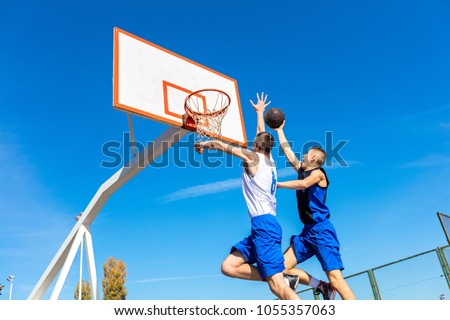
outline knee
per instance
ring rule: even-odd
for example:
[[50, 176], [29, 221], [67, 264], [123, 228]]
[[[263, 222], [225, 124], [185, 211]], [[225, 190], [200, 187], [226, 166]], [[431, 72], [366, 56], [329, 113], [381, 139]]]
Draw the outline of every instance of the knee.
[[340, 272], [333, 272], [329, 274], [328, 275], [329, 281], [331, 285], [334, 289], [339, 290], [342, 285], [342, 282], [345, 281], [342, 276]]
[[222, 274], [229, 277], [234, 277], [234, 272], [235, 268], [230, 264], [226, 262], [228, 261], [224, 261], [223, 263], [222, 261], [221, 270]]

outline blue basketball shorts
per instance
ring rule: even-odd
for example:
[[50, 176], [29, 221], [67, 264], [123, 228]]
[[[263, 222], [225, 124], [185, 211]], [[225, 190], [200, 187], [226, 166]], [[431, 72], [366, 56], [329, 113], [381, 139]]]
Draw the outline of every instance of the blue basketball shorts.
[[292, 236], [290, 241], [293, 246], [294, 252], [298, 263], [303, 262], [315, 255], [318, 259], [324, 271], [339, 270], [343, 270], [344, 268], [340, 253], [340, 246], [335, 229], [331, 222], [327, 218], [327, 220], [314, 224], [309, 224], [305, 225], [300, 235]]
[[249, 264], [255, 264], [260, 274], [261, 278], [266, 278], [281, 272], [285, 269], [284, 264], [284, 259], [281, 246], [282, 236], [282, 229], [276, 217], [270, 214], [266, 214], [252, 218], [251, 223], [251, 235], [242, 240], [232, 247], [231, 252], [238, 250], [244, 257]]

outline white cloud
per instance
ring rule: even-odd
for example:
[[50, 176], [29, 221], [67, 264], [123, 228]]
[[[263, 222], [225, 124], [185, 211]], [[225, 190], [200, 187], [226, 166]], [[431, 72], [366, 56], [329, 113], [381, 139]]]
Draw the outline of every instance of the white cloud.
[[450, 130], [450, 122], [446, 122], [442, 121], [439, 123], [439, 127], [444, 130]]
[[3, 168], [0, 172], [0, 199], [3, 230], [0, 234], [0, 254], [5, 262], [0, 267], [1, 272], [14, 272], [22, 284], [16, 288], [15, 293], [17, 299], [25, 299], [39, 278], [41, 270], [50, 260], [51, 256], [56, 252], [63, 238], [75, 221], [67, 218], [60, 206], [49, 194], [47, 187], [40, 177], [39, 173], [31, 160], [31, 156], [26, 153], [15, 135], [0, 130], [0, 164]]
[[[434, 132], [438, 129], [448, 130], [450, 123], [446, 122], [440, 122], [438, 125], [435, 120], [437, 118], [446, 118], [449, 110], [450, 110], [450, 105], [446, 105], [438, 107], [425, 109], [424, 111], [412, 114], [407, 114], [401, 117], [397, 118], [389, 118], [385, 121], [381, 122], [378, 128], [395, 128], [402, 127], [403, 131], [410, 127], [422, 133], [425, 131], [428, 132]], [[432, 121], [432, 125], [430, 124], [430, 120]], [[437, 124], [439, 127], [435, 128]]]
[[[198, 185], [178, 190], [174, 192], [167, 195], [161, 199], [164, 203], [168, 203], [176, 201], [190, 198], [201, 197], [201, 196], [219, 193], [241, 188], [241, 178], [232, 178], [227, 180]], [[277, 174], [279, 178], [285, 178], [290, 176], [295, 177], [297, 173], [290, 167], [278, 170]], [[349, 166], [357, 165], [361, 165], [361, 163], [356, 161], [348, 162]], [[325, 169], [333, 169], [341, 166], [332, 166]]]
[[408, 115], [403, 118], [404, 121], [409, 121], [419, 119], [421, 119], [428, 116], [438, 114], [444, 112], [448, 112], [446, 111], [450, 109], [450, 105], [446, 105], [438, 107], [431, 109], [427, 109], [422, 112], [416, 114]]
[[[26, 154], [21, 146], [11, 134], [0, 132], [0, 138], [6, 138], [0, 142], [0, 165], [4, 168], [0, 172], [0, 202], [2, 205], [2, 222], [8, 225], [7, 231], [2, 234], [17, 238], [30, 238], [43, 236], [47, 228], [43, 229], [39, 229], [38, 225], [49, 227], [48, 219], [56, 223], [62, 222], [66, 225], [63, 221], [67, 219], [67, 216], [61, 214], [58, 202], [51, 198], [47, 187], [40, 177], [39, 173], [34, 166], [30, 156]], [[62, 220], [57, 220], [59, 216]], [[58, 229], [62, 226], [58, 224]]]
[[[168, 203], [189, 198], [199, 197], [201, 196], [219, 193], [241, 188], [241, 178], [226, 179], [228, 180], [214, 182], [190, 187], [179, 190], [169, 194], [161, 199], [163, 202]], [[295, 175], [295, 171], [291, 168], [285, 168], [278, 171], [278, 177], [283, 178], [291, 175]]]
[[398, 167], [403, 168], [420, 168], [433, 167], [442, 165], [446, 165], [450, 164], [450, 156], [448, 156], [436, 153], [433, 153], [413, 161], [399, 165], [401, 166]]
[[210, 183], [194, 186], [179, 190], [168, 195], [162, 198], [163, 202], [167, 203], [184, 199], [203, 196], [205, 195], [219, 193], [231, 190], [241, 188], [241, 178], [235, 178], [233, 179], [229, 179], [222, 181]]
[[[33, 166], [33, 163], [25, 153], [21, 151], [21, 146], [12, 139], [7, 139], [0, 142], [0, 164], [3, 168], [0, 172], [0, 183], [1, 187], [0, 196], [0, 203], [2, 203], [2, 209], [5, 214], [3, 220], [4, 223], [8, 223], [10, 227], [19, 225], [23, 229], [27, 228], [28, 222], [37, 218], [36, 213], [40, 216], [54, 206], [54, 202], [47, 196], [47, 188], [41, 181], [37, 172]], [[0, 137], [6, 137], [6, 134], [0, 132]], [[15, 233], [19, 233], [18, 229], [14, 229]]]
[[290, 168], [284, 168], [277, 171], [277, 176], [278, 178], [282, 178], [290, 176], [296, 176], [297, 174], [293, 168], [289, 167]]
[[214, 278], [221, 277], [221, 275], [201, 275], [199, 276], [184, 276], [174, 277], [154, 278], [145, 279], [133, 281], [131, 282], [136, 283], [147, 283], [154, 282], [169, 281], [188, 280], [192, 279], [209, 278]]

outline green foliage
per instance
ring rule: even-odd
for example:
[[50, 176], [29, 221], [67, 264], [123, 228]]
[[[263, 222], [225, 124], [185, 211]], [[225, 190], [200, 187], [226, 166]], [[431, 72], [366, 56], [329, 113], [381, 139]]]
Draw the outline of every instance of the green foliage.
[[103, 295], [103, 300], [126, 300], [127, 292], [125, 287], [126, 269], [125, 263], [110, 256], [107, 261], [103, 265], [104, 277], [102, 281]]
[[[83, 280], [81, 286], [81, 300], [91, 300], [92, 298], [91, 289], [89, 283], [89, 282]], [[77, 301], [79, 298], [79, 282], [76, 287], [76, 289], [74, 293], [74, 297]]]

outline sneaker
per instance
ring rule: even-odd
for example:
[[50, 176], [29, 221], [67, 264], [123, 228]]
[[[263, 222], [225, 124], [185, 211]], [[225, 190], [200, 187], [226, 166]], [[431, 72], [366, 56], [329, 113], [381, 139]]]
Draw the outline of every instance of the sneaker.
[[335, 300], [336, 294], [337, 293], [335, 289], [334, 290], [330, 284], [326, 282], [320, 281], [320, 283], [318, 287], [314, 290], [314, 294], [317, 295], [322, 294], [325, 301], [326, 300]]
[[283, 273], [284, 279], [286, 283], [291, 289], [295, 291], [297, 287], [299, 282], [299, 278], [298, 275], [294, 275]]

